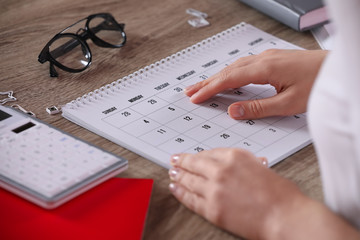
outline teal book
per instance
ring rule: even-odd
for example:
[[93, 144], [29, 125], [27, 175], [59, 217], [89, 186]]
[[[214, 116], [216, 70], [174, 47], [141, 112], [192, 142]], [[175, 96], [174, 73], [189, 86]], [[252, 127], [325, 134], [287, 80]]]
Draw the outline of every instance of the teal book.
[[238, 0], [273, 18], [294, 29], [298, 31], [303, 31], [308, 30], [321, 25], [330, 21], [326, 12], [326, 7], [322, 0]]

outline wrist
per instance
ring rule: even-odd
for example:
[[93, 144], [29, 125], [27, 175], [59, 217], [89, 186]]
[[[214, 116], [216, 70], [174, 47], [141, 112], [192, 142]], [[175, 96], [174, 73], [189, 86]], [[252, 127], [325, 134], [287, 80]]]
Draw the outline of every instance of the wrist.
[[259, 239], [274, 239], [278, 240], [285, 239], [326, 239], [330, 240], [347, 239], [360, 239], [360, 232], [339, 216], [330, 211], [326, 206], [321, 203], [311, 199], [299, 192], [293, 199], [289, 199], [288, 203], [283, 205], [279, 204], [269, 213], [264, 226], [264, 230]]
[[289, 192], [285, 194], [289, 197], [280, 197], [276, 203], [277, 204], [273, 204], [266, 215], [262, 232], [259, 239], [290, 239], [292, 235], [296, 234], [296, 228], [299, 227], [299, 221], [305, 221], [304, 216], [308, 214], [306, 212], [312, 207], [308, 207], [314, 202], [312, 200], [301, 193], [299, 189], [296, 187]]

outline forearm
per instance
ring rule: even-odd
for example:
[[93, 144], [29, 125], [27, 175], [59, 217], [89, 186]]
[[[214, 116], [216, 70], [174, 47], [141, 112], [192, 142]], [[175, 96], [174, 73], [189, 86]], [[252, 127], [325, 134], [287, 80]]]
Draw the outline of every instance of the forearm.
[[335, 214], [324, 205], [316, 201], [310, 199], [304, 196], [301, 196], [290, 204], [284, 206], [268, 221], [267, 226], [262, 237], [264, 239], [325, 239], [330, 240], [334, 239], [360, 240], [360, 232], [341, 217]]

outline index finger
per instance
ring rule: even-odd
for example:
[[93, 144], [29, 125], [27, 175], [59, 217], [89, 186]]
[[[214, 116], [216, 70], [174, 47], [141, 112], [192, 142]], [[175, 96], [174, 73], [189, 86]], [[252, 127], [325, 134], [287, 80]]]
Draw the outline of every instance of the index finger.
[[[185, 92], [188, 96], [192, 96], [195, 93], [200, 89], [208, 84], [215, 79], [216, 79], [216, 75], [218, 75], [218, 73], [206, 79], [186, 88], [185, 87]], [[225, 68], [229, 69], [232, 68], [241, 67], [252, 63], [254, 60], [255, 55], [253, 55], [249, 56], [240, 58]]]
[[267, 82], [266, 78], [263, 76], [263, 72], [258, 64], [252, 64], [240, 67], [227, 67], [220, 71], [220, 72], [205, 80], [196, 84], [189, 89], [186, 89], [186, 94], [191, 95], [190, 100], [194, 103], [200, 103], [206, 100], [220, 92], [230, 88], [236, 88], [241, 87], [247, 85], [251, 83], [260, 84], [266, 84]]

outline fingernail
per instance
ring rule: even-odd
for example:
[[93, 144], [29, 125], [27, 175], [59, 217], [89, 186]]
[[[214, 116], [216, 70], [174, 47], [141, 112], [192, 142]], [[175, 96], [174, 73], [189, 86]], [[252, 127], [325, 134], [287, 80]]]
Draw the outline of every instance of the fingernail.
[[177, 164], [179, 160], [179, 155], [176, 154], [176, 155], [171, 156], [170, 162], [172, 166], [173, 164], [173, 166]]
[[263, 159], [262, 162], [262, 164], [266, 167], [268, 167], [268, 163], [267, 159]]
[[179, 172], [179, 169], [177, 168], [173, 168], [169, 170], [169, 173], [170, 179], [175, 181]]
[[268, 167], [268, 162], [267, 158], [263, 157], [260, 157], [261, 163], [263, 166]]
[[169, 189], [175, 197], [179, 198], [180, 200], [184, 194], [184, 189], [177, 184], [175, 183], [170, 183], [169, 185]]
[[174, 183], [170, 183], [169, 186], [170, 191], [174, 193], [176, 191], [177, 185]]
[[199, 91], [195, 93], [190, 97], [190, 101], [192, 102], [196, 99], [199, 94]]
[[191, 85], [186, 87], [185, 87], [184, 91], [187, 92], [191, 90], [194, 86], [195, 85]]
[[245, 114], [245, 110], [243, 106], [241, 105], [233, 105], [230, 109], [230, 116], [234, 118], [243, 118]]

